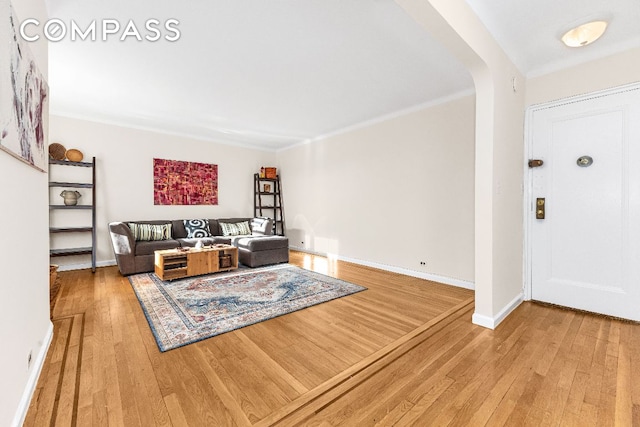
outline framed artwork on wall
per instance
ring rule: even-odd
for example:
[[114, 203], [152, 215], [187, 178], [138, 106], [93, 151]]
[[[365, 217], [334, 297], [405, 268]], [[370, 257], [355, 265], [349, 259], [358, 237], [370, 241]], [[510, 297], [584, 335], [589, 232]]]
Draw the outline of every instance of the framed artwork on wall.
[[202, 163], [160, 159], [153, 158], [154, 187], [154, 205], [218, 205], [218, 165]]
[[0, 0], [0, 69], [0, 150], [5, 152], [39, 170], [45, 173], [47, 164], [46, 147], [46, 140], [48, 113], [48, 98], [49, 88], [35, 61], [27, 42], [22, 39], [18, 33], [19, 22], [9, 0]]

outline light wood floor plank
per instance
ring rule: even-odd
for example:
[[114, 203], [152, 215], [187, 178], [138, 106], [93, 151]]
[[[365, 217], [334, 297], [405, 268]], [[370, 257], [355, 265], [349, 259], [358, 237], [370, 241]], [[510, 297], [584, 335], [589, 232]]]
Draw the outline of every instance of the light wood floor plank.
[[24, 426], [33, 426], [48, 425], [50, 420], [55, 419], [57, 410], [57, 395], [59, 386], [62, 380], [62, 376], [64, 368], [64, 362], [73, 324], [73, 318], [63, 318], [54, 320], [54, 338], [48, 352], [48, 362], [43, 368], [40, 376], [43, 380], [39, 381], [35, 392], [31, 402], [31, 408], [27, 415]]
[[248, 348], [248, 356], [260, 361], [265, 373], [269, 376], [271, 380], [275, 381], [281, 389], [285, 390], [292, 389], [287, 395], [293, 397], [307, 392], [309, 390], [292, 375], [284, 369], [266, 353], [242, 331], [237, 331], [236, 334]]
[[219, 395], [221, 400], [230, 416], [236, 420], [236, 424], [240, 425], [244, 425], [252, 419], [254, 420], [259, 419], [260, 415], [268, 410], [268, 407], [259, 395], [256, 395], [254, 391], [248, 388], [243, 388], [240, 381], [241, 375], [236, 375], [234, 371], [228, 372], [222, 363], [223, 359], [220, 354], [214, 354], [214, 349], [208, 348], [201, 348], [197, 351], [201, 352], [212, 372], [207, 372], [207, 375], [211, 375], [210, 382], [215, 392]]
[[632, 376], [631, 369], [631, 357], [629, 345], [630, 339], [630, 330], [622, 325], [621, 339], [618, 356], [618, 360], [616, 382], [615, 425], [632, 425], [633, 413], [633, 404], [631, 394], [632, 393], [630, 381]]
[[67, 353], [65, 359], [64, 370], [61, 374], [62, 380], [59, 387], [56, 420], [56, 424], [61, 425], [72, 425], [76, 423], [77, 409], [77, 403], [79, 379], [79, 372], [81, 369], [81, 362], [83, 346], [83, 335], [84, 315], [76, 315], [71, 318], [72, 322], [71, 331], [67, 344]]
[[24, 426], [64, 425], [93, 426], [290, 426], [410, 426], [447, 425], [454, 426], [551, 425], [574, 426], [640, 425], [640, 324], [528, 302], [522, 304], [494, 331], [471, 324], [473, 291], [298, 252], [291, 252], [291, 263], [368, 287], [367, 291], [319, 305], [163, 353], [159, 349], [131, 285], [114, 267], [59, 273], [62, 284], [53, 314], [54, 336]]
[[[444, 339], [438, 339], [435, 335], [428, 339], [411, 351], [403, 355], [396, 361], [386, 366], [369, 379], [367, 383], [350, 394], [353, 398], [357, 393], [358, 399], [342, 399], [324, 412], [343, 410], [352, 414], [349, 420], [357, 420], [356, 424], [367, 425], [377, 423], [382, 419], [387, 418], [387, 413], [396, 411], [399, 406], [401, 412], [394, 414], [398, 421], [402, 418], [404, 423], [409, 419], [408, 412], [420, 413], [421, 404], [444, 391], [454, 380], [446, 374], [452, 364], [447, 364], [451, 359], [462, 355], [454, 351], [448, 352], [451, 348], [450, 331], [454, 334], [461, 329], [447, 327], [448, 333], [442, 335]], [[440, 356], [436, 359], [445, 363], [432, 363], [428, 369], [415, 370], [415, 365], [425, 361], [423, 352], [426, 347], [433, 348], [440, 348]], [[359, 405], [357, 400], [368, 401], [369, 405]], [[478, 337], [467, 334], [468, 339], [472, 342]]]
[[316, 413], [364, 382], [378, 371], [399, 358], [417, 344], [412, 341], [418, 337], [420, 341], [429, 337], [445, 325], [451, 322], [453, 315], [465, 310], [471, 303], [471, 299], [462, 302], [428, 323], [404, 336], [395, 342], [388, 345], [354, 365], [285, 407], [281, 409], [278, 413], [274, 413], [268, 418], [262, 420], [257, 426], [270, 425], [284, 418], [284, 425], [294, 425], [307, 420], [312, 414]]
[[618, 359], [620, 348], [620, 338], [621, 326], [618, 321], [612, 321], [604, 364], [604, 372], [600, 395], [600, 400], [598, 406], [598, 420], [597, 424], [600, 426], [610, 426], [614, 425], [615, 415], [616, 397], [619, 392], [616, 387], [617, 383], [617, 377]]

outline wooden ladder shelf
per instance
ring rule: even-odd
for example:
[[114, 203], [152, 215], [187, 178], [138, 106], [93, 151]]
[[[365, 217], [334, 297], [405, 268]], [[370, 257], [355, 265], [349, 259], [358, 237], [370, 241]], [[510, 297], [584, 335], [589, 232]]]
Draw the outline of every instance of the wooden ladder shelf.
[[282, 201], [282, 197], [281, 184], [279, 174], [274, 178], [267, 178], [261, 177], [257, 172], [254, 176], [254, 215], [257, 217], [267, 217], [273, 219], [273, 234], [284, 236], [285, 232], [284, 211]]

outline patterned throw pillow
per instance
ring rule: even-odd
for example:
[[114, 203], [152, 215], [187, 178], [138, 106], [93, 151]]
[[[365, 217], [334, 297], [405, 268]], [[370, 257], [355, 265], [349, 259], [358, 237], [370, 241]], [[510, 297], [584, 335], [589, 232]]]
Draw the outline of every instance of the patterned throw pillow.
[[225, 236], [250, 235], [251, 231], [248, 221], [236, 223], [224, 223], [220, 222], [219, 224], [221, 228], [224, 237]]
[[185, 220], [183, 221], [185, 228], [187, 232], [187, 238], [196, 238], [209, 237], [211, 236], [208, 219], [197, 219], [193, 220]]
[[172, 224], [148, 224], [128, 223], [128, 225], [131, 230], [136, 241], [149, 241], [166, 240], [171, 239]]

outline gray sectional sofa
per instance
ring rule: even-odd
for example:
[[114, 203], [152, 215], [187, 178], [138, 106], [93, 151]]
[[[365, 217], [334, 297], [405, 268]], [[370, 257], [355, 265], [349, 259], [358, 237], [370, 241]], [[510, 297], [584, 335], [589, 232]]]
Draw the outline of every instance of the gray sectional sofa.
[[[173, 249], [179, 247], [194, 247], [199, 239], [205, 245], [220, 243], [232, 244], [238, 248], [239, 262], [251, 267], [287, 262], [289, 261], [288, 239], [283, 236], [272, 236], [272, 220], [265, 218], [228, 218], [224, 219], [208, 219], [211, 237], [189, 238], [183, 220], [159, 220], [111, 222], [109, 228], [112, 245], [120, 272], [125, 275], [154, 271], [154, 250]], [[158, 225], [171, 224], [171, 236], [165, 236], [160, 240], [136, 240], [130, 227], [129, 223]], [[251, 235], [224, 236], [220, 223], [229, 224], [237, 224], [249, 221]]]

